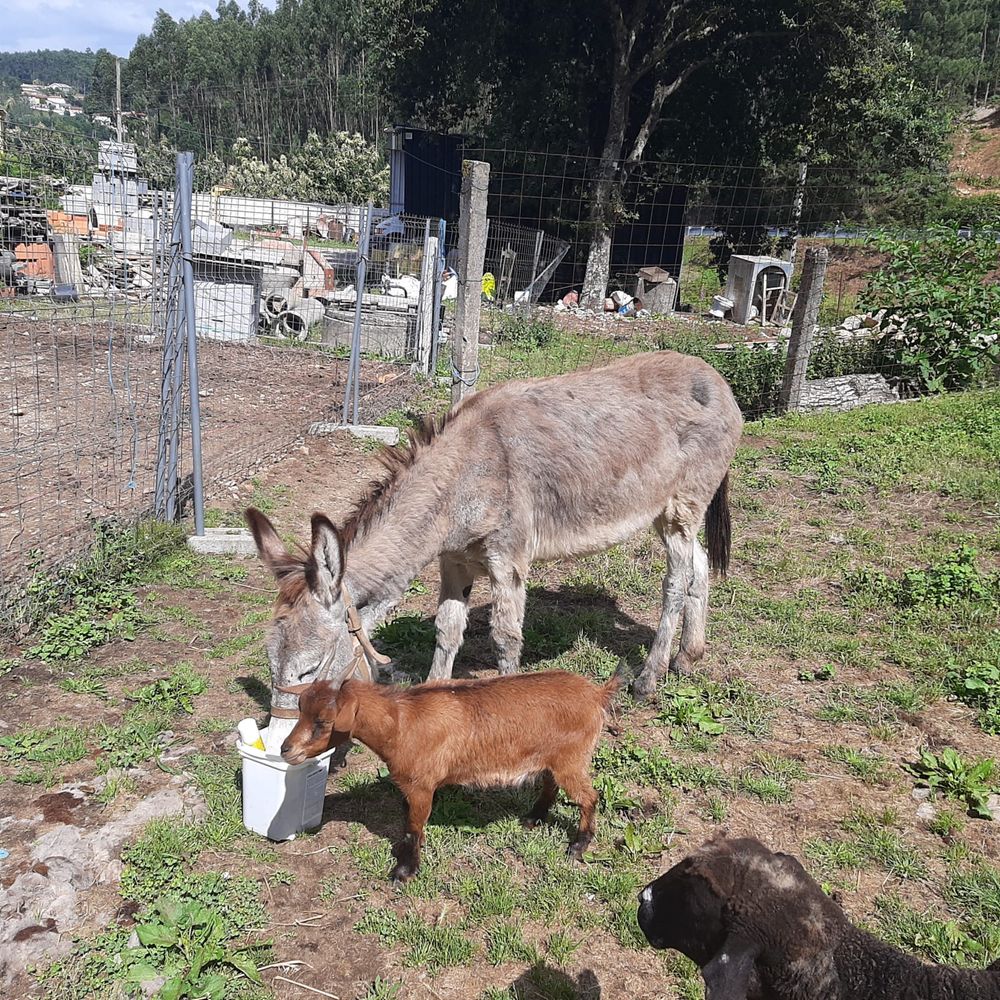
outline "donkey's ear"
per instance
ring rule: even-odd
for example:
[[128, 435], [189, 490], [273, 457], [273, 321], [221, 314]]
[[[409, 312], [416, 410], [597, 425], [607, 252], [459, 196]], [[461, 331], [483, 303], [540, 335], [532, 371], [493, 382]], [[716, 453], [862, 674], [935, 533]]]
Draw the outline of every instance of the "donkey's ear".
[[344, 545], [340, 534], [332, 522], [324, 514], [316, 513], [311, 518], [312, 538], [311, 555], [316, 574], [310, 580], [314, 595], [325, 607], [330, 608], [340, 601], [341, 585], [344, 567]]
[[245, 510], [244, 515], [250, 530], [254, 538], [261, 560], [268, 569], [277, 576], [281, 567], [288, 562], [288, 553], [269, 519], [258, 509], [251, 507]]

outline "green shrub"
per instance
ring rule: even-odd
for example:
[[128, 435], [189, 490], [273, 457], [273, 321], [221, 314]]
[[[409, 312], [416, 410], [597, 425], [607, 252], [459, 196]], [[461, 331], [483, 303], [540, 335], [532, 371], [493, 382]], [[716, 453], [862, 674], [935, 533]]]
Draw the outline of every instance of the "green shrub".
[[493, 344], [511, 344], [519, 347], [532, 348], [549, 346], [556, 338], [557, 330], [551, 319], [520, 313], [501, 313], [496, 315], [493, 324]]
[[886, 366], [898, 371], [901, 380], [917, 391], [934, 392], [985, 384], [1000, 361], [1000, 285], [986, 280], [999, 264], [995, 232], [982, 232], [969, 239], [958, 236], [955, 226], [938, 225], [918, 238], [883, 236], [876, 240], [876, 248], [889, 258], [873, 275], [861, 301], [864, 308], [887, 311], [881, 327], [881, 342]]

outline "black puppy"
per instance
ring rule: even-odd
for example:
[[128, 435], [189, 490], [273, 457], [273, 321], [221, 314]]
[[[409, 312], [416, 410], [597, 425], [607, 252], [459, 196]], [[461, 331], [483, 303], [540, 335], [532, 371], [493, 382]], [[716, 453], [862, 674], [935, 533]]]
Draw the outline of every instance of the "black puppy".
[[1000, 961], [984, 971], [928, 965], [856, 928], [791, 855], [772, 852], [755, 839], [714, 838], [643, 889], [639, 897], [638, 922], [649, 943], [657, 949], [672, 948], [685, 954], [701, 968], [709, 1000], [1000, 1000]]

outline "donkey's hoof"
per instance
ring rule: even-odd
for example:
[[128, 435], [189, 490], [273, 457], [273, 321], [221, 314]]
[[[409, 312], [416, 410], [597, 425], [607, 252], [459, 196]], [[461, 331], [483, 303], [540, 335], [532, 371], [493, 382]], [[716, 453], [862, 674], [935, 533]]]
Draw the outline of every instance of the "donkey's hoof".
[[644, 701], [651, 697], [656, 691], [657, 685], [657, 680], [654, 674], [650, 672], [643, 671], [636, 679], [631, 687], [631, 692], [634, 699], [638, 702]]

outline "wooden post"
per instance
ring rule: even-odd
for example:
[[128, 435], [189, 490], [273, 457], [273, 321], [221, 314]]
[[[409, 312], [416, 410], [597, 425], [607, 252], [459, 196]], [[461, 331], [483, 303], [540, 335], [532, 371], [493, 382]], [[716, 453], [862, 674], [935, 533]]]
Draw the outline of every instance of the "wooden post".
[[782, 412], [794, 411], [798, 408], [805, 384], [808, 363], [822, 299], [829, 252], [824, 246], [806, 249], [798, 294], [792, 313], [792, 326], [783, 381], [779, 399], [779, 407]]
[[456, 310], [454, 328], [452, 335], [452, 400], [453, 404], [474, 392], [479, 375], [479, 335], [483, 274], [487, 234], [487, 203], [489, 179], [489, 164], [481, 161], [463, 160], [462, 168], [457, 269], [458, 273]]

